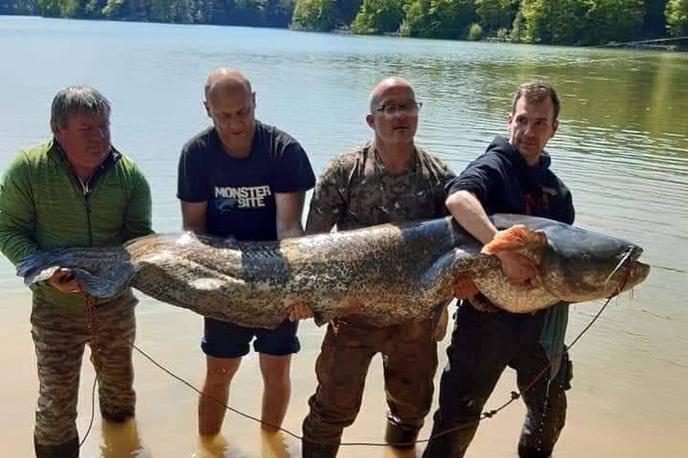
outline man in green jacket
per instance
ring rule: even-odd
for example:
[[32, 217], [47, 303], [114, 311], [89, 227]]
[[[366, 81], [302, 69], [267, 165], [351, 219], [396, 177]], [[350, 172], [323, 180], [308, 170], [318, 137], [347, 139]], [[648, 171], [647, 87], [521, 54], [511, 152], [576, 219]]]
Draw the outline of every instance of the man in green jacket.
[[[109, 129], [110, 103], [98, 91], [90, 87], [68, 87], [59, 92], [52, 101], [51, 118], [52, 140], [20, 152], [7, 168], [0, 190], [0, 249], [14, 265], [27, 255], [57, 247], [118, 245], [130, 239], [151, 233], [151, 202], [149, 184], [132, 160], [111, 146]], [[98, 377], [100, 409], [103, 419], [121, 423], [134, 415], [135, 403], [131, 350], [135, 335], [134, 305], [138, 302], [129, 289], [114, 299], [95, 302], [86, 297], [69, 269], [61, 268], [45, 283], [32, 286], [33, 300], [31, 319], [40, 386], [34, 435], [36, 457], [78, 457], [79, 441], [76, 426], [79, 375], [85, 344], [90, 344], [94, 367]]]

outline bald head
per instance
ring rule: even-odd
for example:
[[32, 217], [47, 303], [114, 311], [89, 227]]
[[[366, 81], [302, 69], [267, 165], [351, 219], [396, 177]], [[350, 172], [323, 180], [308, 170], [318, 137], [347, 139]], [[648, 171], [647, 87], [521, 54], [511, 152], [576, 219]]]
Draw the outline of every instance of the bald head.
[[394, 76], [385, 79], [379, 82], [372, 90], [369, 97], [369, 105], [371, 114], [374, 114], [381, 102], [389, 92], [393, 92], [401, 88], [406, 89], [414, 100], [415, 99], [415, 95], [411, 85], [405, 78]]
[[238, 69], [226, 68], [216, 68], [208, 75], [205, 86], [205, 97], [208, 99], [218, 92], [227, 92], [244, 91], [248, 94], [252, 94], [252, 89], [249, 81]]
[[204, 105], [208, 115], [212, 120], [215, 128], [225, 150], [230, 156], [238, 158], [247, 157], [251, 150], [252, 141], [255, 130], [255, 98], [249, 81], [240, 71], [230, 68], [219, 68], [212, 71], [208, 76], [205, 87], [205, 98]]

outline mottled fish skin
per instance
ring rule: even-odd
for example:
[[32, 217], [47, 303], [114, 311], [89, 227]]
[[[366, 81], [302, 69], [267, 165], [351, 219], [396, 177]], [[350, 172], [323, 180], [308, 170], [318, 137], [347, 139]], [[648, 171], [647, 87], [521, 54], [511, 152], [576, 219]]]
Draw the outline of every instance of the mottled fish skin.
[[[196, 235], [191, 233], [151, 235], [130, 241], [124, 247], [60, 249], [30, 257], [19, 264], [18, 273], [29, 283], [47, 278], [58, 267], [71, 267], [90, 295], [110, 298], [128, 286], [133, 286], [151, 297], [211, 317], [245, 326], [274, 328], [286, 318], [295, 303], [304, 302], [310, 305], [319, 324], [343, 315], [354, 306], [363, 306], [358, 312], [373, 326], [385, 326], [429, 317], [436, 306], [451, 301], [454, 277], [468, 274], [486, 297], [502, 308], [517, 313], [528, 313], [571, 298], [577, 278], [563, 278], [579, 275], [565, 270], [565, 262], [556, 257], [559, 249], [544, 237], [536, 238], [544, 242], [528, 247], [541, 272], [531, 288], [508, 284], [496, 256], [481, 254], [481, 245], [448, 217], [440, 219], [403, 224], [387, 224], [349, 231], [336, 232], [272, 242], [247, 242]], [[552, 236], [559, 244], [566, 243], [567, 230], [580, 237], [591, 235], [617, 241], [619, 246], [635, 247], [629, 243], [544, 219], [511, 215], [496, 215], [493, 220], [499, 229], [516, 224], [525, 224]], [[587, 266], [589, 280], [610, 275], [611, 267], [599, 263]], [[639, 273], [632, 286], [644, 279]]]
[[[280, 242], [242, 242], [191, 235], [155, 235], [133, 241], [126, 247], [135, 261], [136, 272], [131, 285], [162, 301], [193, 310], [203, 315], [230, 321], [245, 326], [274, 327], [284, 320], [296, 302], [303, 301], [312, 307], [318, 323], [323, 323], [341, 315], [353, 306], [363, 305], [361, 312], [372, 325], [383, 326], [429, 316], [436, 305], [451, 300], [453, 272], [461, 268], [467, 269], [477, 263], [480, 246], [471, 239], [456, 241], [456, 233], [449, 218], [402, 226], [391, 225], [284, 240]], [[467, 249], [458, 250], [455, 245], [462, 245]]]

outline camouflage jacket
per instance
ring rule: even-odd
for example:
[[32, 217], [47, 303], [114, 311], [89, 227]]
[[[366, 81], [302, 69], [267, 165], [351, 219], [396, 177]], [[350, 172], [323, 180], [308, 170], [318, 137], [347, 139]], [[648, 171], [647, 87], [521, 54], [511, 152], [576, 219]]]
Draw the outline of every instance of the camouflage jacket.
[[393, 175], [387, 172], [384, 165], [369, 142], [361, 147], [336, 157], [328, 164], [317, 182], [311, 202], [306, 231], [310, 233], [314, 227], [332, 227], [336, 225], [338, 230], [346, 230], [391, 222], [402, 222], [440, 217], [447, 214], [445, 203], [446, 195], [445, 184], [455, 176], [448, 166], [434, 156], [417, 146], [415, 157], [409, 169], [399, 175]]

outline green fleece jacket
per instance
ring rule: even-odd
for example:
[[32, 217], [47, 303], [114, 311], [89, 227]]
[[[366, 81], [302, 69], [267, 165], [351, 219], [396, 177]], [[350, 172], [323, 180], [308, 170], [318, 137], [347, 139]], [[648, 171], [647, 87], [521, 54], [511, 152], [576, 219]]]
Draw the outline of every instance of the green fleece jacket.
[[[83, 184], [71, 168], [60, 145], [54, 139], [20, 152], [7, 168], [0, 189], [0, 250], [15, 265], [25, 256], [40, 251], [59, 247], [110, 246], [118, 245], [130, 239], [151, 233], [151, 198], [149, 186], [144, 176], [131, 159], [112, 148], [111, 153], [87, 183]], [[45, 284], [37, 284], [32, 286], [35, 295], [49, 302], [78, 311], [84, 308], [84, 297], [79, 294], [64, 294]]]

